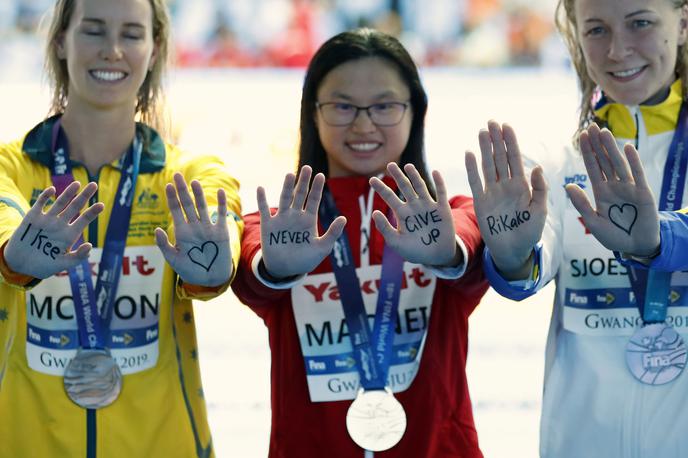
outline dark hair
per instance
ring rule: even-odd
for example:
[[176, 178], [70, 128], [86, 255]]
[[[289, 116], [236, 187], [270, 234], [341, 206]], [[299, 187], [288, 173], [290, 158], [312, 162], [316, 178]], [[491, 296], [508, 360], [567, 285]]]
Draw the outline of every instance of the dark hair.
[[381, 58], [391, 63], [397, 70], [410, 91], [410, 103], [413, 116], [409, 139], [400, 159], [401, 164], [411, 163], [416, 167], [434, 196], [434, 187], [427, 170], [424, 155], [424, 122], [427, 109], [427, 97], [416, 66], [409, 54], [397, 39], [384, 33], [369, 28], [360, 28], [338, 34], [327, 41], [320, 47], [310, 62], [307, 71], [302, 91], [300, 128], [299, 169], [305, 165], [311, 166], [315, 173], [321, 172], [328, 176], [328, 168], [326, 154], [320, 140], [314, 117], [316, 108], [317, 90], [328, 73], [341, 64], [355, 60], [372, 57]]

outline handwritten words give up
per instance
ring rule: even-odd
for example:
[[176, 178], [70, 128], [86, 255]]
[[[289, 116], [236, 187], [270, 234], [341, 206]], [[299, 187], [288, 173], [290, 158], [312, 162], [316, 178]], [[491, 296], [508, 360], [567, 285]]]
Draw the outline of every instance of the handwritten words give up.
[[[431, 211], [405, 217], [404, 220], [405, 229], [410, 233], [414, 233], [434, 224], [443, 221], [436, 210]], [[435, 227], [433, 227], [426, 236], [421, 235], [421, 242], [425, 245], [429, 245], [432, 243], [437, 243], [437, 239], [441, 233], [439, 229]]]
[[491, 215], [486, 218], [490, 232], [490, 235], [497, 235], [503, 232], [512, 231], [531, 219], [530, 211], [516, 211], [514, 217], [507, 214], [499, 215], [496, 217]]

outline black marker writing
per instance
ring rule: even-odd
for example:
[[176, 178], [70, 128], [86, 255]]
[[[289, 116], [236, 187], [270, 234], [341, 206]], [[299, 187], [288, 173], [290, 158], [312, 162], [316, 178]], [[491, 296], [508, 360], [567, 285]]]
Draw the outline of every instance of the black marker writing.
[[616, 205], [610, 206], [608, 213], [610, 221], [616, 226], [621, 229], [629, 235], [630, 235], [633, 226], [637, 219], [637, 207], [634, 205], [629, 203], [625, 203], [620, 206]]
[[[217, 244], [212, 241], [207, 241], [199, 247], [195, 246], [190, 249], [187, 254], [192, 262], [202, 267], [208, 272], [217, 258], [219, 250]], [[206, 259], [211, 258], [209, 262]]]
[[437, 223], [442, 221], [441, 217], [438, 215], [437, 210], [432, 210], [432, 211], [406, 217], [404, 221], [405, 226], [408, 232], [414, 232], [423, 228], [430, 225], [430, 223]]
[[441, 233], [440, 233], [439, 229], [435, 228], [433, 228], [427, 236], [427, 242], [425, 238], [426, 237], [421, 236], [421, 240], [423, 244], [427, 246], [434, 242], [435, 243], [437, 243], [437, 239]]
[[500, 215], [497, 217], [491, 215], [486, 218], [490, 232], [490, 235], [496, 235], [508, 231], [512, 231], [529, 220], [531, 216], [529, 211], [516, 211], [515, 216], [510, 217], [508, 214]]
[[[39, 229], [34, 238], [30, 244], [30, 246], [36, 248], [40, 252], [52, 259], [56, 259], [56, 255], [60, 253], [60, 248], [54, 245], [53, 242], [48, 241], [46, 235], [42, 235], [42, 229]], [[30, 222], [27, 228], [20, 239], [20, 241], [24, 241], [24, 239], [28, 233], [31, 227], [31, 223]]]
[[285, 244], [290, 243], [297, 244], [310, 243], [309, 236], [310, 238], [310, 231], [298, 231], [296, 232], [284, 230], [283, 231], [271, 232], [269, 236], [269, 245], [278, 244]]

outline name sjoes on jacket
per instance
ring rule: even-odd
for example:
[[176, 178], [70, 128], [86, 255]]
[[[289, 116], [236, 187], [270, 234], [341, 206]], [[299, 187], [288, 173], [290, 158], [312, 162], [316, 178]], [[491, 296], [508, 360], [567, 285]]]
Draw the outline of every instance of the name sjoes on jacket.
[[[272, 425], [269, 456], [311, 458], [326, 456], [333, 458], [363, 457], [363, 451], [349, 438], [345, 424], [346, 411], [357, 393], [358, 379], [338, 291], [329, 259], [325, 259], [318, 267], [290, 289], [271, 289], [257, 278], [255, 268], [261, 246], [259, 214], [246, 215], [240, 268], [232, 288], [238, 297], [263, 319], [268, 329], [271, 352]], [[486, 290], [481, 264], [482, 244], [470, 197], [454, 197], [450, 202], [456, 232], [465, 246], [468, 262], [464, 276], [455, 280], [440, 279], [426, 266], [405, 262], [404, 274], [389, 382], [407, 413], [407, 427], [405, 435], [397, 445], [388, 451], [374, 453], [380, 457], [481, 457], [473, 419], [465, 372], [468, 318]], [[381, 233], [374, 229], [362, 237], [361, 230], [369, 227], [371, 210], [361, 208], [370, 190], [366, 177], [329, 178], [327, 183], [340, 214], [347, 217], [346, 229], [368, 315], [374, 314], [384, 243]], [[376, 194], [371, 207], [386, 212], [388, 208]], [[388, 186], [394, 183], [385, 177]]]
[[[26, 289], [0, 281], [0, 407], [4, 420], [0, 422], [0, 456], [27, 457], [170, 457], [213, 456], [199, 369], [194, 318], [191, 299], [210, 299], [223, 291], [193, 293], [180, 284], [154, 242], [154, 229], [161, 226], [173, 237], [174, 232], [164, 190], [175, 172], [180, 171], [187, 180], [196, 179], [202, 184], [210, 209], [217, 205], [217, 189], [224, 188], [228, 198], [228, 209], [235, 217], [229, 218], [230, 240], [234, 267], [238, 262], [242, 229], [237, 181], [231, 178], [218, 157], [186, 157], [176, 147], [165, 144], [156, 132], [139, 123], [136, 130], [145, 141], [139, 176], [135, 186], [131, 217], [117, 296], [114, 302], [110, 342], [111, 351], [124, 376], [121, 395], [110, 407], [88, 412], [72, 403], [64, 392], [62, 374], [78, 347], [77, 327], [68, 275], [61, 273]], [[51, 129], [56, 118], [50, 118], [30, 131], [23, 140], [0, 147], [0, 244], [5, 244], [41, 191], [51, 185]], [[105, 211], [85, 230], [84, 239], [94, 245], [89, 260], [95, 282], [107, 227], [120, 176], [118, 160], [101, 168], [97, 177], [89, 177], [84, 167], [74, 163], [74, 178], [83, 184], [95, 180], [99, 187], [94, 200], [105, 203]]]
[[[688, 423], [688, 374], [682, 374], [673, 382], [660, 386], [643, 385], [633, 377], [626, 365], [625, 350], [627, 342], [642, 322], [629, 281], [628, 268], [587, 231], [579, 215], [567, 197], [564, 188], [567, 183], [579, 184], [593, 202], [592, 189], [580, 153], [570, 148], [560, 157], [551, 156], [543, 165], [549, 187], [548, 217], [538, 250], [540, 275], [533, 284], [524, 287], [508, 283], [497, 274], [487, 249], [485, 268], [491, 284], [500, 294], [515, 299], [521, 299], [535, 293], [552, 279], [556, 281], [555, 300], [546, 348], [545, 376], [540, 435], [540, 455], [544, 458], [575, 458], [593, 456], [609, 458], [683, 458], [688, 454], [683, 435]], [[658, 202], [666, 163], [682, 100], [680, 80], [672, 85], [668, 98], [658, 105], [631, 107], [609, 102], [597, 107], [596, 114], [614, 134], [620, 147], [629, 142], [637, 147], [647, 180]], [[678, 272], [672, 275], [667, 321], [686, 339], [688, 335], [688, 273]], [[688, 193], [684, 192], [683, 203], [688, 203]]]

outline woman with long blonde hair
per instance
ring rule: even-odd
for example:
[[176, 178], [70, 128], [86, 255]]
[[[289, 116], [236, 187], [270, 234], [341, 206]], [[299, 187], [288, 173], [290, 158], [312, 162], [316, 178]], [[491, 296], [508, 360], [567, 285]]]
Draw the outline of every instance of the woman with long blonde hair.
[[[657, 210], [676, 210], [688, 200], [686, 189], [688, 124], [686, 58], [688, 11], [685, 0], [559, 0], [558, 25], [568, 45], [581, 86], [581, 114], [573, 148], [529, 171], [524, 167], [514, 131], [493, 121], [479, 134], [484, 180], [479, 177], [475, 156], [469, 152], [466, 160], [478, 218], [486, 245], [486, 272], [493, 287], [501, 294], [518, 301], [535, 293], [553, 279], [557, 285], [547, 345], [541, 427], [540, 453], [541, 457], [571, 458], [598, 456], [607, 458], [644, 457], [680, 458], [687, 455], [682, 432], [688, 424], [688, 374], [681, 374], [686, 362], [686, 349], [682, 336], [687, 334], [685, 273], [666, 274], [641, 268], [660, 254], [660, 225]], [[662, 250], [671, 250], [673, 242], [663, 239]]]
[[236, 270], [241, 229], [238, 185], [216, 157], [189, 158], [155, 131], [169, 42], [169, 20], [164, 0], [57, 0], [47, 42], [47, 67], [53, 88], [52, 115], [35, 126], [19, 141], [0, 146], [0, 292], [4, 320], [0, 321], [0, 410], [0, 456], [80, 456], [90, 457], [213, 456], [201, 385], [191, 299], [211, 298], [226, 290]]

